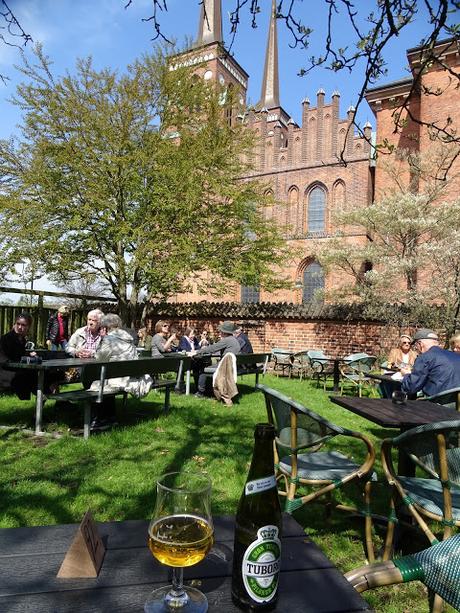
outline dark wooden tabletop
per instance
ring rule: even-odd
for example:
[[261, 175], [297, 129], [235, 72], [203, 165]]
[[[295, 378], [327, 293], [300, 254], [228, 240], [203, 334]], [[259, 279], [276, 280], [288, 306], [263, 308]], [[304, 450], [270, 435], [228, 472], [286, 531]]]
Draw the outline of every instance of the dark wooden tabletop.
[[407, 400], [404, 404], [400, 405], [393, 403], [391, 399], [378, 398], [380, 399], [352, 397], [334, 396], [330, 396], [331, 401], [375, 423], [388, 428], [395, 428], [404, 429], [438, 421], [446, 421], [455, 420], [460, 418], [460, 413], [455, 410], [429, 401]]
[[[0, 611], [11, 613], [23, 613], [28, 610], [37, 613], [71, 613], [76, 612], [95, 613], [108, 612], [115, 613], [143, 611], [143, 604], [153, 588], [169, 584], [168, 568], [159, 564], [151, 555], [147, 546], [147, 521], [127, 521], [98, 524], [98, 530], [107, 548], [99, 577], [94, 579], [57, 579], [56, 575], [66, 552], [76, 532], [77, 525], [66, 525], [0, 530]], [[372, 610], [319, 548], [306, 537], [302, 529], [292, 517], [284, 514], [283, 529], [282, 570], [280, 580], [280, 593], [277, 612], [338, 613]], [[202, 563], [186, 569], [184, 575], [186, 583], [191, 583], [206, 593], [210, 612], [235, 613], [240, 610], [233, 605], [230, 595], [234, 518], [227, 516], [215, 518], [215, 546]]]

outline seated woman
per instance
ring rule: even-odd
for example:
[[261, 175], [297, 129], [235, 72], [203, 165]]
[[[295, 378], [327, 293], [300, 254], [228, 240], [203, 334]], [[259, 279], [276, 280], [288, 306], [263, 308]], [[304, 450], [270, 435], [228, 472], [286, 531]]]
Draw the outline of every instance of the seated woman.
[[163, 353], [168, 353], [173, 350], [174, 344], [177, 340], [177, 337], [175, 333], [169, 334], [170, 325], [166, 322], [161, 320], [155, 324], [155, 334], [152, 339], [152, 357], [162, 357]]
[[391, 349], [388, 358], [388, 368], [396, 370], [400, 370], [402, 368], [411, 368], [413, 365], [417, 356], [417, 353], [411, 349], [412, 338], [408, 335], [402, 334], [399, 340], [399, 346]]
[[138, 330], [138, 347], [143, 349], [146, 351], [151, 351], [152, 345], [152, 337], [148, 332], [147, 328], [143, 327]]

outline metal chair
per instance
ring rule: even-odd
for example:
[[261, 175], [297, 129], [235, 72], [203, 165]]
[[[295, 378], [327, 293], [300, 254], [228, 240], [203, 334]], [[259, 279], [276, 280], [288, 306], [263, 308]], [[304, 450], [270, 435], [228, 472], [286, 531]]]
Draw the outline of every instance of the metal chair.
[[367, 565], [351, 571], [345, 574], [347, 580], [360, 593], [372, 588], [418, 580], [422, 581], [429, 589], [440, 597], [433, 605], [432, 610], [437, 606], [442, 606], [440, 602], [442, 599], [456, 609], [460, 611], [460, 535], [456, 535], [423, 551], [394, 560]]
[[326, 386], [328, 378], [332, 378], [334, 374], [334, 370], [333, 359], [328, 356], [321, 350], [309, 350], [307, 353], [313, 378], [317, 380], [317, 386], [319, 387], [321, 380], [323, 383], [323, 390], [326, 391]]
[[[276, 430], [275, 449], [275, 459], [277, 480], [285, 483], [279, 494], [286, 497], [285, 510], [289, 513], [322, 496], [327, 495], [329, 504], [331, 492], [354, 480], [363, 488], [364, 508], [360, 510], [356, 507], [337, 503], [335, 508], [365, 515], [365, 537], [368, 560], [373, 562], [374, 556], [371, 534], [372, 520], [370, 513], [370, 495], [372, 472], [375, 456], [373, 445], [366, 436], [333, 424], [300, 404], [277, 391], [262, 385], [256, 385], [264, 395], [269, 422], [275, 425]], [[363, 449], [365, 459], [361, 464], [352, 460], [334, 448], [336, 436], [356, 441]], [[298, 490], [305, 487], [312, 491], [299, 495]]]
[[278, 348], [272, 348], [272, 356], [274, 361], [274, 365], [273, 370], [278, 376], [278, 370], [281, 370], [281, 372], [284, 376], [285, 371], [288, 371], [289, 376], [291, 376], [292, 366], [292, 352], [286, 349]]
[[310, 364], [310, 360], [307, 354], [306, 350], [295, 353], [293, 356], [291, 372], [294, 376], [297, 372], [301, 381], [303, 377], [308, 377], [312, 372]]
[[436, 395], [425, 397], [420, 398], [420, 400], [430, 401], [441, 405], [456, 409], [458, 411], [460, 411], [460, 387], [456, 387], [442, 392]]
[[341, 394], [343, 394], [344, 383], [350, 382], [358, 388], [358, 394], [361, 398], [363, 385], [368, 384], [373, 386], [373, 380], [366, 376], [374, 368], [377, 358], [364, 353], [352, 354], [345, 358], [345, 363], [340, 366], [341, 380]]
[[[383, 559], [388, 559], [392, 548], [395, 524], [397, 520], [395, 511], [398, 500], [403, 503], [431, 544], [436, 544], [438, 540], [427, 522], [439, 522], [443, 527], [443, 540], [450, 537], [454, 526], [460, 527], [460, 420], [437, 422], [413, 428], [393, 439], [385, 439], [382, 444], [382, 466], [391, 489], [391, 509], [386, 536]], [[398, 475], [393, 463], [393, 456], [395, 451], [408, 457], [413, 467], [419, 471], [419, 476]]]

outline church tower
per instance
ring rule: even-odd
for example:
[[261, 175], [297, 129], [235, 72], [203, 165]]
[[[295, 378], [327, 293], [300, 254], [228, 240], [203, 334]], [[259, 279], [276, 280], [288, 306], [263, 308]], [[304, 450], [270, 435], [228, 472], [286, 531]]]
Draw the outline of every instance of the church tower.
[[232, 88], [236, 93], [236, 101], [243, 107], [246, 103], [246, 99], [249, 75], [228, 52], [224, 45], [222, 30], [222, 13], [221, 0], [203, 0], [200, 13], [197, 39], [190, 50], [176, 56], [171, 69], [184, 65], [192, 65], [196, 67], [196, 72], [206, 80], [212, 81], [225, 88]]

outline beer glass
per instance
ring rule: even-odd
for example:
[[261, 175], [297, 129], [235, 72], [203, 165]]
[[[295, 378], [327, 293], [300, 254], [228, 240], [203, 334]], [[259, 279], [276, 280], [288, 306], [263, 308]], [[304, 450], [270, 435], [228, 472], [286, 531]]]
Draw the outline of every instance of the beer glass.
[[166, 613], [173, 611], [180, 613], [204, 613], [208, 608], [207, 597], [197, 589], [183, 585], [183, 568], [194, 565], [203, 560], [213, 545], [213, 526], [210, 505], [211, 483], [208, 477], [202, 473], [184, 471], [165, 474], [157, 482], [157, 497], [153, 517], [149, 525], [148, 545], [153, 556], [161, 563], [172, 567], [172, 585], [153, 590], [143, 609], [147, 613]]

